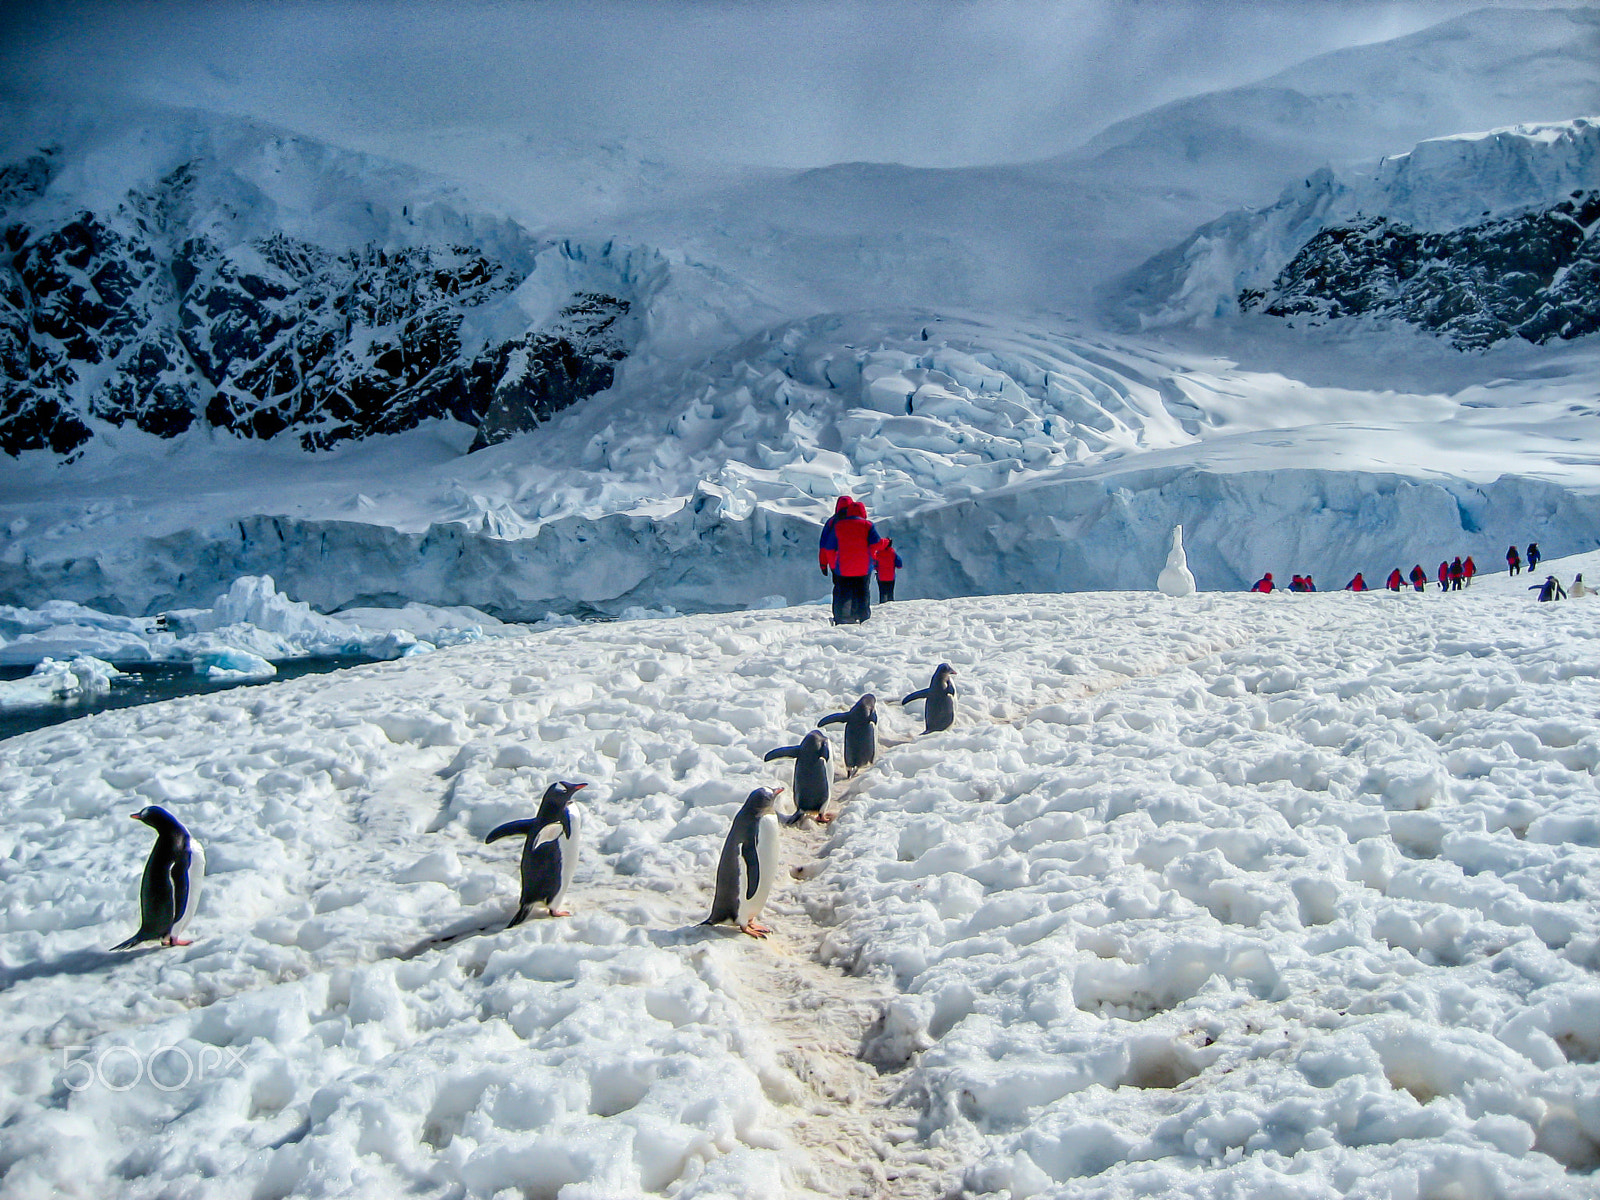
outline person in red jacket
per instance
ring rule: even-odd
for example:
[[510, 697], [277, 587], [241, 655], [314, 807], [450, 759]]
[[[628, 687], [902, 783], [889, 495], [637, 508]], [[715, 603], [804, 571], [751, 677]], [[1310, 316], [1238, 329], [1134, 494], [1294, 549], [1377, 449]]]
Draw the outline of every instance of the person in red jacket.
[[1438, 570], [1437, 577], [1441, 591], [1448, 591], [1450, 579], [1449, 572], [1449, 561], [1441, 561]]
[[904, 564], [893, 547], [892, 540], [884, 539], [880, 547], [873, 555], [873, 559], [878, 579], [879, 604], [886, 603], [894, 600], [894, 586], [897, 569]]
[[1403, 583], [1403, 578], [1400, 570], [1397, 566], [1391, 573], [1386, 583], [1387, 590], [1398, 592], [1402, 589]]
[[1249, 589], [1251, 592], [1270, 593], [1274, 590], [1274, 586], [1272, 574], [1268, 572]]
[[1418, 564], [1415, 563], [1410, 574], [1410, 579], [1416, 592], [1423, 592], [1427, 581], [1427, 575], [1423, 568]]
[[867, 519], [865, 505], [852, 499], [844, 514], [835, 519], [831, 529], [824, 529], [819, 555], [823, 572], [833, 571], [835, 583], [836, 624], [864, 622], [870, 618], [869, 574], [874, 556], [883, 541], [871, 521]]
[[1514, 576], [1519, 573], [1521, 566], [1521, 557], [1517, 546], [1513, 543], [1508, 549], [1505, 557], [1508, 567], [1509, 573]]
[[1450, 590], [1458, 591], [1463, 588], [1464, 568], [1461, 556], [1456, 556], [1449, 564], [1449, 574]]
[[1362, 572], [1358, 572], [1346, 586], [1344, 590], [1359, 592], [1365, 592], [1368, 588], [1364, 580]]
[[[853, 498], [847, 495], [837, 497], [834, 513], [823, 526], [819, 542], [819, 566], [825, 578], [829, 572], [829, 561], [826, 549], [836, 522], [845, 515], [854, 503]], [[835, 573], [833, 579], [832, 615], [834, 624], [843, 623], [845, 594], [840, 585], [839, 576]]]
[[1476, 567], [1473, 558], [1469, 555], [1463, 560], [1463, 578], [1465, 586], [1470, 586], [1473, 578], [1476, 573]]

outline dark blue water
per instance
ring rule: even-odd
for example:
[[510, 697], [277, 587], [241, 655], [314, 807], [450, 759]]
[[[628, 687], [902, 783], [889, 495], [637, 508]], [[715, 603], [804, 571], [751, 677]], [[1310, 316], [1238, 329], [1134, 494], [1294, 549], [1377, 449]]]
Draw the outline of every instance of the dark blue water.
[[[110, 693], [90, 697], [81, 702], [0, 711], [0, 740], [100, 711], [130, 707], [182, 696], [222, 691], [243, 686], [264, 686], [310, 674], [320, 674], [373, 661], [363, 657], [300, 658], [276, 664], [278, 674], [270, 680], [240, 681], [219, 681], [193, 671], [188, 663], [118, 664], [124, 676], [113, 680]], [[0, 679], [13, 680], [27, 677], [33, 671], [31, 666], [0, 667]]]

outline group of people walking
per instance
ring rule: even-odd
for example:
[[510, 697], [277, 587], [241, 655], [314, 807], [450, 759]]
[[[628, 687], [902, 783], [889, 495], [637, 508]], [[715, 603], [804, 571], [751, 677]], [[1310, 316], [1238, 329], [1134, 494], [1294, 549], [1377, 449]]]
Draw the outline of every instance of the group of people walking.
[[819, 542], [819, 568], [825, 577], [831, 573], [833, 584], [832, 612], [834, 624], [860, 623], [870, 619], [869, 577], [875, 570], [878, 580], [879, 604], [893, 601], [897, 569], [904, 565], [890, 539], [881, 537], [868, 517], [864, 503], [847, 496], [839, 496], [834, 514], [824, 525]]
[[[1458, 591], [1470, 585], [1478, 570], [1471, 555], [1440, 561], [1435, 578], [1441, 591]], [[1391, 571], [1384, 585], [1390, 591], [1401, 592], [1408, 581], [1416, 592], [1423, 592], [1430, 581], [1429, 573], [1418, 562], [1405, 576], [1398, 566]], [[1589, 594], [1579, 573], [1569, 594], [1551, 574], [1543, 583], [1531, 586], [1529, 590], [1538, 591], [1540, 602]], [[1293, 592], [1313, 592], [1317, 589], [1310, 575], [1294, 575], [1287, 589]], [[1525, 560], [1515, 544], [1509, 547], [1505, 557], [1511, 576], [1519, 573]], [[1279, 590], [1270, 571], [1250, 587], [1251, 592], [1268, 593]], [[1530, 574], [1541, 559], [1538, 543], [1529, 543], [1526, 550], [1526, 563]], [[1357, 572], [1342, 590], [1362, 592], [1370, 590], [1362, 572]]]

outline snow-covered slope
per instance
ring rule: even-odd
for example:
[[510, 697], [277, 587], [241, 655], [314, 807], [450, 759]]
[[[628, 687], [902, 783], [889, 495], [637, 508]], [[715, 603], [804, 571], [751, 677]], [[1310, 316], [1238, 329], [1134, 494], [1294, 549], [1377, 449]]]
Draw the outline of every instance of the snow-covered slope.
[[1276, 203], [1260, 211], [1238, 210], [1203, 226], [1182, 243], [1148, 261], [1119, 285], [1116, 303], [1131, 322], [1146, 328], [1217, 319], [1255, 310], [1312, 321], [1367, 314], [1389, 317], [1450, 334], [1457, 345], [1480, 347], [1516, 334], [1534, 342], [1593, 333], [1600, 304], [1600, 266], [1593, 234], [1600, 219], [1600, 119], [1581, 118], [1561, 123], [1515, 127], [1425, 141], [1408, 153], [1388, 157], [1368, 172], [1339, 174], [1325, 168], [1287, 188]]
[[[396, 1196], [726, 1197], [995, 1195], [1116, 1200], [1151, 1194], [1314, 1198], [1477, 1195], [1529, 1200], [1589, 1196], [1600, 1151], [1596, 735], [1583, 716], [1599, 702], [1593, 599], [1538, 605], [1514, 581], [1483, 576], [1464, 594], [1169, 597], [1148, 593], [895, 603], [864, 627], [829, 628], [823, 607], [562, 629], [329, 676], [91, 717], [14, 740], [0, 785], [0, 1111], [7, 1195]], [[769, 942], [702, 928], [715, 858], [737, 803], [757, 783], [788, 783], [760, 758], [870, 689], [884, 702], [922, 685], [939, 660], [956, 666], [960, 715], [951, 731], [921, 737], [917, 710], [883, 703], [879, 762], [839, 789], [844, 813], [829, 833], [788, 829]], [[559, 777], [589, 782], [575, 917], [501, 929], [516, 896], [516, 852], [480, 842]], [[151, 802], [170, 806], [205, 844], [211, 866], [190, 948], [107, 954], [128, 931], [147, 838], [125, 815]], [[1596, 555], [1554, 567], [1598, 573]]]

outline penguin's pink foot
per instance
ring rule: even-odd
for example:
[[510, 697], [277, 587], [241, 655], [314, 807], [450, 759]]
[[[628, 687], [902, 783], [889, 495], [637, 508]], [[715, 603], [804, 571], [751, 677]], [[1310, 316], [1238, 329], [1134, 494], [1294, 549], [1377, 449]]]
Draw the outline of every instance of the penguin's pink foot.
[[192, 945], [192, 940], [178, 939], [172, 936], [168, 936], [162, 940], [162, 945], [168, 947], [180, 947]]
[[558, 917], [567, 917], [571, 915], [570, 910], [557, 910], [553, 908], [549, 910], [549, 916], [553, 918]]
[[753, 919], [741, 927], [741, 932], [756, 938], [764, 938], [772, 932], [771, 928], [757, 924]]
[[832, 822], [836, 817], [832, 814], [819, 814], [816, 817], [816, 821], [820, 824], [827, 824]]

